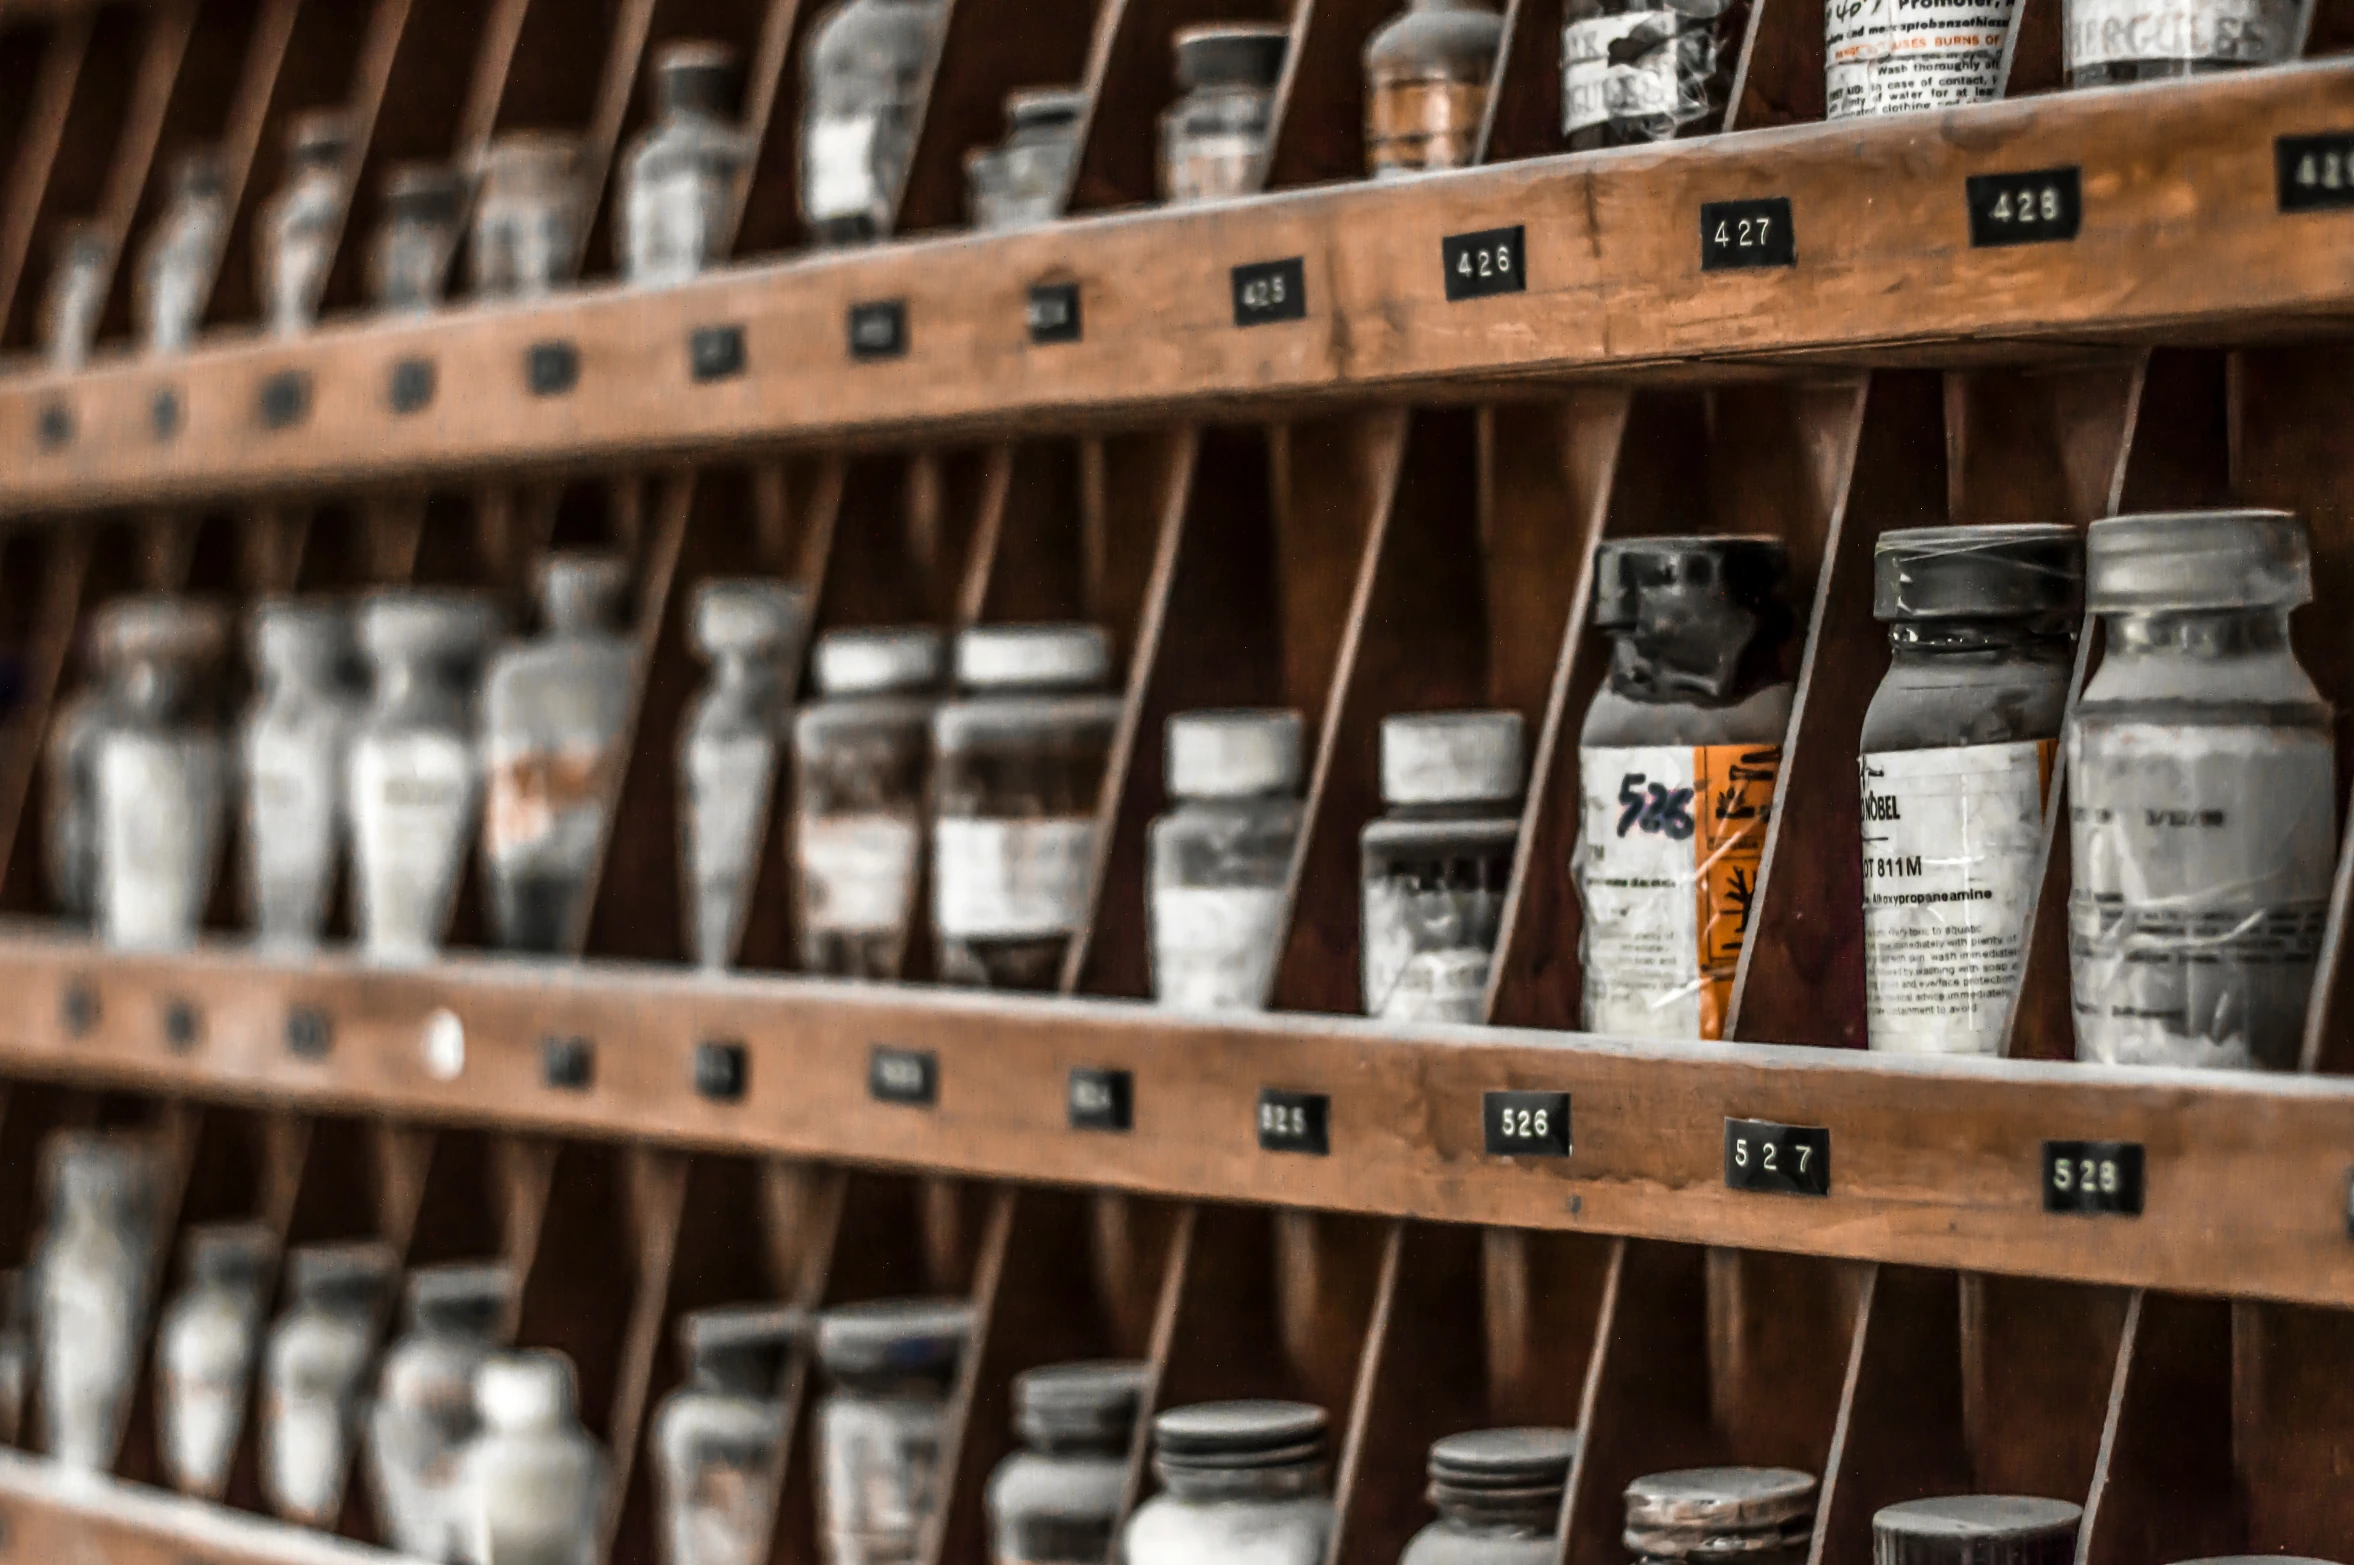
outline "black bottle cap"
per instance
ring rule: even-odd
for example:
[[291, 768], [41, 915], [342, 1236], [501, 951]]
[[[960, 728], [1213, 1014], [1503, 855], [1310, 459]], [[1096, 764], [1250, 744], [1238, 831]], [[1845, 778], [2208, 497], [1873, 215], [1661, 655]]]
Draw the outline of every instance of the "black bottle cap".
[[463, 173], [450, 165], [410, 160], [393, 165], [383, 178], [383, 203], [386, 211], [425, 221], [455, 222], [464, 206], [468, 183]]
[[667, 45], [659, 52], [654, 66], [657, 106], [661, 114], [692, 112], [719, 118], [732, 118], [736, 107], [737, 53], [722, 43], [705, 40], [686, 40]]
[[899, 1299], [845, 1306], [824, 1312], [818, 1323], [817, 1352], [828, 1373], [838, 1378], [947, 1379], [955, 1370], [971, 1338], [974, 1314], [970, 1305], [955, 1299]]
[[1149, 1371], [1145, 1364], [1129, 1361], [1090, 1361], [1045, 1366], [1020, 1374], [1014, 1383], [1015, 1425], [1024, 1442], [1039, 1446], [1079, 1443], [1125, 1446], [1132, 1436]]
[[806, 1311], [792, 1306], [748, 1304], [710, 1308], [685, 1313], [677, 1325], [679, 1350], [694, 1381], [766, 1400], [776, 1397], [786, 1362], [795, 1347], [810, 1337], [810, 1317]]
[[1600, 544], [1595, 561], [1594, 624], [1613, 638], [1612, 688], [1629, 699], [1662, 701], [1692, 697], [1723, 701], [1736, 690], [1753, 647], [1768, 656], [1790, 632], [1793, 617], [1782, 593], [1789, 571], [1788, 549], [1777, 537], [1739, 535], [1638, 538]]
[[2083, 599], [2083, 540], [2075, 529], [2054, 523], [1904, 529], [1883, 534], [1875, 545], [1875, 617], [1885, 622], [1946, 618], [2012, 618], [2049, 621], [2055, 630], [2070, 626], [2080, 617]]
[[1246, 1400], [1191, 1405], [1161, 1413], [1153, 1420], [1157, 1458], [1164, 1467], [1182, 1470], [1248, 1470], [1290, 1466], [1318, 1460], [1324, 1455], [1329, 1418], [1324, 1409], [1309, 1404], [1272, 1400]]
[[1084, 115], [1089, 103], [1089, 92], [1083, 87], [1060, 87], [1042, 86], [1018, 89], [1008, 94], [1003, 102], [1009, 133], [1074, 124]]
[[1290, 28], [1282, 24], [1214, 24], [1181, 29], [1175, 36], [1176, 74], [1181, 87], [1228, 86], [1272, 88], [1281, 76], [1290, 39]]
[[1959, 1496], [1915, 1501], [1885, 1507], [1874, 1518], [1874, 1565], [2073, 1565], [2083, 1512], [2078, 1505], [2051, 1499], [2010, 1496]]

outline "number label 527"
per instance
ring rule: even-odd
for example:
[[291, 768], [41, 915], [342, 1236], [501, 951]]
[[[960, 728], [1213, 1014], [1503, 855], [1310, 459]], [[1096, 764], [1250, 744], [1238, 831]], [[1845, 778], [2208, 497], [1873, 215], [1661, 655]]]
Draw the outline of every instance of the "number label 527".
[[1794, 1126], [1768, 1122], [1726, 1119], [1724, 1142], [1724, 1168], [1727, 1187], [1742, 1191], [1827, 1196], [1830, 1192], [1830, 1134], [1827, 1128]]

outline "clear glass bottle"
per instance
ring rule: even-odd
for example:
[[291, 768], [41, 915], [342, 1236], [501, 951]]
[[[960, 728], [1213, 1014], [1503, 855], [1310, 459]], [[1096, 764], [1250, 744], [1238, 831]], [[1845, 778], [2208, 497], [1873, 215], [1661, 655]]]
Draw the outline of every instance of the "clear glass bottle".
[[936, 0], [842, 0], [818, 24], [806, 57], [801, 190], [802, 211], [815, 243], [828, 246], [865, 243], [887, 236], [913, 154], [923, 100], [943, 31], [945, 7]]
[[1469, 167], [1476, 162], [1494, 66], [1503, 38], [1503, 18], [1481, 0], [1409, 0], [1408, 7], [1372, 35], [1365, 49], [1366, 105], [1365, 141], [1369, 172], [1376, 177]]
[[1956, 108], [1993, 100], [2001, 95], [2003, 59], [2017, 0], [1931, 0], [1905, 5], [1898, 0], [1824, 0], [1827, 117], [1832, 119]]
[[1177, 80], [1183, 92], [1161, 119], [1160, 172], [1164, 200], [1172, 205], [1228, 200], [1259, 192], [1272, 129], [1275, 93], [1289, 47], [1290, 28], [1282, 24], [1212, 24], [1179, 29], [1174, 39]]
[[740, 946], [773, 805], [779, 763], [791, 727], [793, 690], [809, 628], [809, 595], [802, 587], [767, 580], [728, 579], [705, 582], [696, 589], [690, 627], [692, 645], [711, 666], [711, 677], [682, 726], [678, 761], [682, 875], [689, 947], [700, 967], [716, 971], [732, 965]]
[[1869, 1043], [1874, 1050], [1945, 1055], [2000, 1055], [2025, 957], [2028, 913], [2040, 888], [2046, 793], [2067, 700], [2082, 599], [2082, 537], [2067, 525], [2019, 525], [1889, 530], [1875, 545], [1875, 617], [1888, 624], [1892, 660], [1864, 718], [1860, 746], [1864, 979]]
[[217, 605], [194, 600], [140, 598], [127, 603], [115, 625], [125, 666], [123, 719], [97, 740], [98, 927], [107, 943], [124, 949], [179, 949], [194, 943], [215, 881], [228, 806], [228, 755], [219, 717], [220, 673], [227, 638], [226, 617]]
[[282, 337], [299, 336], [315, 325], [349, 201], [352, 135], [349, 117], [340, 110], [315, 110], [293, 116], [289, 129], [285, 182], [260, 213], [257, 252], [257, 283], [270, 330]]
[[1154, 1418], [1154, 1470], [1163, 1491], [1137, 1508], [1123, 1531], [1123, 1565], [1202, 1565], [1209, 1561], [1248, 1560], [1254, 1565], [1323, 1565], [1334, 1525], [1327, 1448], [1327, 1416], [1322, 1408], [1276, 1400], [1199, 1404], [1165, 1411]]
[[93, 1473], [111, 1470], [122, 1438], [136, 1377], [139, 1349], [152, 1291], [159, 1238], [155, 1165], [151, 1147], [130, 1137], [77, 1131], [55, 1134], [47, 1145], [48, 1218], [36, 1263], [38, 1283], [36, 1334], [40, 1350], [40, 1400], [49, 1457], [68, 1470]]
[[990, 1476], [985, 1494], [991, 1565], [1113, 1565], [1115, 1539], [1149, 1366], [1128, 1362], [1085, 1362], [1046, 1366], [1018, 1375], [1013, 1386], [1014, 1426], [1025, 1447], [1004, 1458]]
[[40, 318], [40, 340], [45, 366], [52, 373], [70, 373], [86, 367], [102, 319], [116, 255], [116, 236], [102, 224], [88, 220], [68, 222], [61, 227]]
[[44, 861], [51, 897], [61, 913], [80, 920], [95, 920], [98, 905], [99, 859], [98, 765], [101, 741], [106, 734], [129, 723], [133, 714], [131, 648], [137, 644], [140, 624], [153, 619], [168, 600], [135, 597], [112, 600], [95, 611], [87, 648], [93, 678], [61, 705], [44, 754]]
[[212, 1501], [223, 1497], [246, 1412], [277, 1259], [277, 1238], [268, 1226], [247, 1222], [192, 1227], [185, 1243], [185, 1279], [179, 1295], [165, 1309], [158, 1331], [156, 1409], [159, 1453], [165, 1477], [178, 1491]]
[[832, 1386], [818, 1406], [819, 1552], [824, 1565], [915, 1565], [946, 1501], [942, 1480], [953, 1387], [973, 1330], [973, 1310], [960, 1300], [908, 1299], [854, 1305], [827, 1311], [819, 1320], [816, 1352]]
[[1804, 1565], [1810, 1551], [1817, 1498], [1817, 1482], [1811, 1475], [1787, 1469], [1722, 1467], [1665, 1472], [1637, 1478], [1625, 1491], [1626, 1525], [1622, 1543], [1638, 1561], [1653, 1565], [1684, 1561], [1711, 1562], [1737, 1558], [1745, 1565]]
[[141, 254], [135, 288], [135, 303], [142, 343], [150, 354], [184, 351], [197, 335], [226, 245], [231, 214], [216, 150], [208, 148], [184, 153], [173, 166], [168, 201]]
[[1583, 907], [1583, 1025], [1587, 1031], [1668, 1040], [1721, 1038], [1762, 857], [1793, 692], [1781, 664], [1794, 619], [1783, 597], [1789, 555], [1777, 538], [1738, 535], [1641, 539], [1602, 544], [1595, 559], [1594, 625], [1612, 639], [1609, 681], [1588, 706], [1578, 742], [1583, 819], [1571, 866]]
[[243, 842], [247, 896], [263, 947], [295, 953], [316, 948], [324, 926], [346, 835], [344, 779], [350, 741], [363, 712], [350, 619], [344, 605], [333, 601], [278, 599], [257, 604], [248, 617], [249, 646], [263, 684], [242, 728]]
[[1545, 1428], [1509, 1428], [1468, 1432], [1444, 1437], [1432, 1445], [1428, 1458], [1429, 1498], [1439, 1518], [1419, 1532], [1401, 1554], [1398, 1565], [1553, 1565], [1558, 1557], [1564, 1495], [1580, 1443], [1576, 1431]]
[[264, 1352], [261, 1440], [261, 1487], [274, 1513], [305, 1525], [331, 1529], [338, 1523], [360, 1423], [361, 1405], [380, 1325], [399, 1270], [396, 1256], [381, 1243], [353, 1242], [297, 1246], [287, 1253], [290, 1305], [271, 1327]]
[[830, 631], [817, 639], [811, 675], [820, 699], [803, 706], [794, 718], [794, 893], [804, 972], [868, 980], [899, 977], [913, 920], [929, 777], [929, 728], [947, 662], [941, 634], [925, 627]]
[[691, 1312], [680, 1321], [679, 1340], [689, 1379], [655, 1413], [653, 1443], [666, 1565], [766, 1565], [775, 1507], [775, 1470], [784, 1431], [781, 1377], [789, 1355], [808, 1338], [807, 1312], [780, 1306], [740, 1306]]
[[1722, 125], [1747, 27], [1748, 0], [1568, 0], [1563, 7], [1563, 132], [1565, 148], [1575, 151], [1644, 144], [1714, 134]]
[[457, 1471], [463, 1449], [479, 1429], [474, 1400], [475, 1373], [505, 1342], [515, 1296], [513, 1272], [504, 1264], [460, 1263], [418, 1267], [408, 1277], [405, 1295], [406, 1328], [386, 1353], [369, 1417], [367, 1467], [375, 1511], [393, 1548], [403, 1555], [453, 1565], [462, 1559], [467, 1517]]
[[1916, 1500], [1884, 1507], [1873, 1518], [1875, 1562], [1880, 1565], [2074, 1565], [2083, 1513], [2081, 1506], [2056, 1499], [1992, 1495], [1974, 1495]]
[[1045, 225], [1061, 217], [1075, 168], [1090, 97], [1082, 87], [1045, 87], [1017, 90], [1004, 99], [1008, 136], [1001, 146], [971, 149], [966, 158], [968, 211], [973, 228], [982, 231], [1005, 231]]
[[586, 937], [593, 877], [627, 756], [627, 725], [637, 697], [639, 656], [624, 627], [631, 566], [619, 555], [558, 552], [542, 561], [537, 584], [544, 629], [536, 639], [496, 654], [484, 684], [484, 743], [488, 793], [483, 834], [493, 936], [502, 948], [550, 955], [577, 953]]
[[483, 1431], [469, 1444], [462, 1459], [461, 1487], [467, 1510], [467, 1559], [477, 1565], [597, 1565], [610, 1474], [606, 1454], [578, 1423], [576, 1375], [570, 1359], [557, 1351], [531, 1351], [495, 1356], [484, 1363], [476, 1375], [476, 1404]]
[[2285, 62], [2295, 57], [2301, 8], [2294, 0], [2067, 0], [2062, 9], [2064, 58], [2071, 87], [2079, 88], [2181, 78]]
[[958, 635], [954, 655], [960, 697], [933, 714], [936, 802], [932, 844], [932, 907], [941, 978], [954, 985], [1049, 991], [1056, 986], [1071, 939], [1087, 916], [1102, 786], [1123, 699], [1103, 692], [1111, 677], [1109, 640], [1097, 626], [1046, 624], [972, 627]]
[[360, 645], [374, 668], [374, 699], [350, 752], [347, 798], [353, 825], [353, 855], [361, 949], [374, 962], [421, 962], [431, 959], [445, 935], [476, 822], [482, 786], [477, 746], [476, 692], [480, 669], [501, 620], [489, 598], [473, 593], [396, 589], [370, 594], [360, 607]]
[[1367, 825], [1362, 833], [1361, 972], [1365, 1014], [1395, 1022], [1479, 1023], [1519, 836], [1526, 772], [1523, 721], [1516, 712], [1469, 711], [1397, 715], [1383, 720], [1380, 739], [1381, 791], [1388, 813]]
[[579, 143], [572, 137], [555, 131], [527, 130], [502, 134], [482, 152], [476, 171], [477, 190], [468, 258], [470, 291], [485, 299], [527, 299], [544, 297], [571, 282], [584, 220]]
[[1261, 1010], [1267, 1003], [1283, 938], [1287, 892], [1304, 808], [1298, 796], [1304, 771], [1301, 718], [1289, 710], [1232, 710], [1173, 714], [1167, 726], [1165, 782], [1175, 808], [1152, 823], [1148, 835], [1149, 885], [1148, 902], [1154, 995], [1159, 1004], [1184, 1011]]
[[368, 276], [369, 297], [380, 314], [405, 316], [427, 315], [443, 302], [452, 261], [460, 240], [468, 196], [466, 176], [445, 165], [406, 161], [392, 166], [383, 180], [381, 215], [370, 246]]
[[2210, 511], [2116, 517], [2094, 523], [2087, 538], [2087, 606], [2105, 621], [2104, 655], [2069, 721], [2066, 741], [2072, 848], [2071, 951], [2078, 1058], [2089, 1063], [2295, 1070], [2299, 1062], [2308, 1000], [2328, 913], [2337, 843], [2333, 712], [2299, 663], [2290, 640], [2290, 612], [2313, 597], [2305, 524], [2280, 511]]
[[736, 121], [736, 52], [720, 43], [689, 39], [664, 46], [654, 64], [655, 123], [627, 153], [621, 175], [623, 219], [620, 234], [624, 275], [635, 285], [661, 287], [681, 283], [723, 260], [734, 222], [737, 196], [755, 149]]

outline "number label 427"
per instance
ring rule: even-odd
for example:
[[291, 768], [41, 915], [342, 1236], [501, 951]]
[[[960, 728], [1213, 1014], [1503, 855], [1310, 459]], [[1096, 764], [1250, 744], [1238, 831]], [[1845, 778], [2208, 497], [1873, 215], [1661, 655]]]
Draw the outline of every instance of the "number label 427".
[[1702, 270], [1706, 271], [1792, 266], [1796, 264], [1795, 234], [1790, 200], [1785, 196], [1704, 204], [1701, 209]]

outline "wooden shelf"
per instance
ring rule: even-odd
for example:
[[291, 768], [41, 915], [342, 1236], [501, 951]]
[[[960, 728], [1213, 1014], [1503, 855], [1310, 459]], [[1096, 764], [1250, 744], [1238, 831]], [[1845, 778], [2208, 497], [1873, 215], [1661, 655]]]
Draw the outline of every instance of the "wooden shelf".
[[109, 1477], [67, 1474], [38, 1458], [0, 1450], [0, 1560], [12, 1565], [78, 1565], [85, 1561], [116, 1565], [394, 1565], [408, 1557]]

